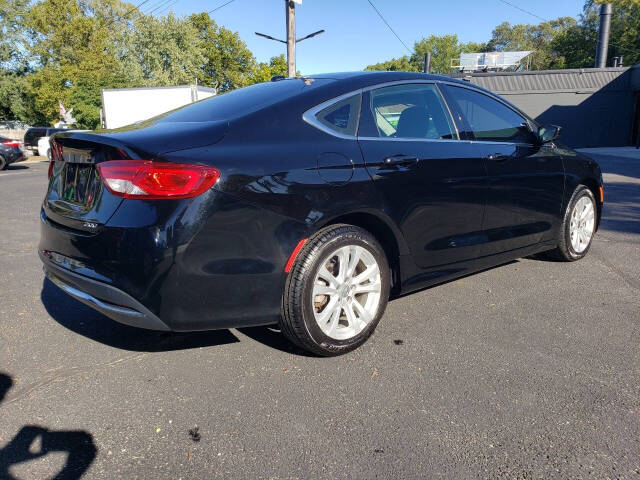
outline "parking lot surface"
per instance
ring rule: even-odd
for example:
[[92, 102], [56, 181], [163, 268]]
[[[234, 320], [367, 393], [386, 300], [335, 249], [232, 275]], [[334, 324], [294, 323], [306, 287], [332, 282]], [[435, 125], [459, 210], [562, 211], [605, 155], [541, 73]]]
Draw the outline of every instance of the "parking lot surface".
[[588, 257], [572, 264], [524, 259], [391, 302], [374, 336], [361, 349], [340, 358], [312, 358], [290, 347], [276, 330], [261, 328], [186, 334], [148, 332], [119, 325], [60, 292], [44, 278], [36, 251], [39, 237], [38, 212], [46, 183], [46, 163], [18, 164], [0, 174], [0, 414], [0, 478], [49, 478], [63, 470], [59, 478], [261, 478], [270, 479], [323, 478], [640, 478], [640, 160], [598, 154], [606, 182], [604, 219]]

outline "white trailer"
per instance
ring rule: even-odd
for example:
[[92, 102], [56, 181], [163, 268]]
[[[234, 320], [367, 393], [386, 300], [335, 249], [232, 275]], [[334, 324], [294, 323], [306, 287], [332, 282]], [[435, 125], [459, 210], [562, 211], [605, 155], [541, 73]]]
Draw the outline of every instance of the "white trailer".
[[216, 94], [216, 89], [192, 85], [185, 86], [102, 89], [102, 101], [101, 122], [103, 127], [109, 129], [117, 128], [145, 120], [190, 103], [210, 97]]

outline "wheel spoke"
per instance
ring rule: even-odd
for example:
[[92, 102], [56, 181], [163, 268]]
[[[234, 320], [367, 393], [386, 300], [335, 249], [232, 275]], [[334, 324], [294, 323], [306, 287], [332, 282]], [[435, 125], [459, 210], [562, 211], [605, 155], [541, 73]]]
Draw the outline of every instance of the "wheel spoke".
[[361, 321], [355, 314], [352, 304], [347, 304], [344, 309], [348, 324], [353, 329], [355, 333], [359, 333], [362, 329]]
[[579, 235], [577, 230], [576, 230], [571, 233], [571, 242], [572, 246], [575, 251], [578, 251], [579, 245]]
[[582, 233], [584, 246], [586, 247], [589, 243], [591, 235], [590, 234], [586, 229], [583, 229]]
[[373, 292], [380, 292], [381, 288], [381, 282], [377, 281], [365, 284], [358, 284], [354, 290], [354, 294], [366, 293]]
[[349, 248], [342, 248], [337, 252], [338, 262], [338, 271], [337, 278], [339, 282], [344, 282], [347, 276], [348, 265], [349, 261]]
[[313, 291], [313, 295], [314, 297], [318, 295], [329, 295], [329, 296], [337, 294], [337, 290], [331, 286], [327, 286], [322, 284], [316, 283], [314, 286]]
[[326, 265], [322, 265], [319, 270], [318, 274], [319, 278], [326, 281], [329, 285], [331, 287], [335, 289], [337, 289], [338, 285], [338, 281], [337, 280], [326, 267]]
[[325, 332], [327, 335], [331, 335], [335, 330], [338, 324], [341, 312], [341, 307], [336, 307], [333, 311], [331, 315], [331, 318], [329, 322], [326, 326], [326, 328]]
[[318, 323], [322, 326], [327, 322], [336, 309], [339, 311], [338, 299], [337, 295], [333, 297], [331, 297], [328, 303], [322, 311], [316, 317]]
[[377, 264], [370, 266], [366, 268], [366, 270], [361, 273], [357, 276], [353, 280], [355, 284], [359, 284], [364, 282], [372, 277], [378, 273], [378, 268]]
[[361, 253], [361, 249], [357, 247], [353, 247], [351, 250], [349, 265], [347, 271], [347, 279], [353, 276], [355, 272], [357, 266], [360, 261]]
[[357, 311], [360, 321], [364, 324], [363, 328], [371, 322], [371, 317], [369, 314], [361, 304], [356, 299], [353, 303], [353, 305]]

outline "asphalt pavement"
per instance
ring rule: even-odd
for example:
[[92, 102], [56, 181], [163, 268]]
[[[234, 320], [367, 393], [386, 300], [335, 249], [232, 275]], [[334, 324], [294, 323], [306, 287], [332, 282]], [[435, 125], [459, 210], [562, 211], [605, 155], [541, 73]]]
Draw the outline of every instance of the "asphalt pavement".
[[0, 176], [0, 478], [141, 478], [166, 479], [219, 478], [309, 479], [334, 478], [563, 478], [640, 478], [640, 160], [598, 154], [606, 179], [604, 219], [589, 256], [571, 264], [524, 259], [391, 302], [374, 336], [360, 350], [338, 358], [314, 358], [290, 347], [276, 330], [260, 328], [186, 334], [148, 332], [119, 325], [70, 298], [44, 279], [36, 252], [39, 235], [38, 212], [46, 184], [46, 163], [17, 164]]

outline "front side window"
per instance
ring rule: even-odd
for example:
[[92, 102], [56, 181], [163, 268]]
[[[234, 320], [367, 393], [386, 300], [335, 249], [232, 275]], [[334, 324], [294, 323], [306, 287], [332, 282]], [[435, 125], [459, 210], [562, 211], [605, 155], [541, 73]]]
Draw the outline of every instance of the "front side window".
[[361, 103], [361, 95], [357, 94], [337, 102], [321, 110], [316, 116], [317, 120], [325, 126], [338, 133], [351, 136], [355, 136], [357, 129]]
[[524, 118], [508, 107], [484, 94], [462, 87], [449, 86], [447, 90], [461, 113], [465, 118], [476, 140], [488, 141], [524, 143], [533, 143], [534, 137], [528, 123]]
[[434, 84], [406, 84], [379, 88], [371, 92], [371, 112], [373, 116], [379, 137], [419, 139], [457, 140], [458, 136], [448, 111], [438, 90]]

